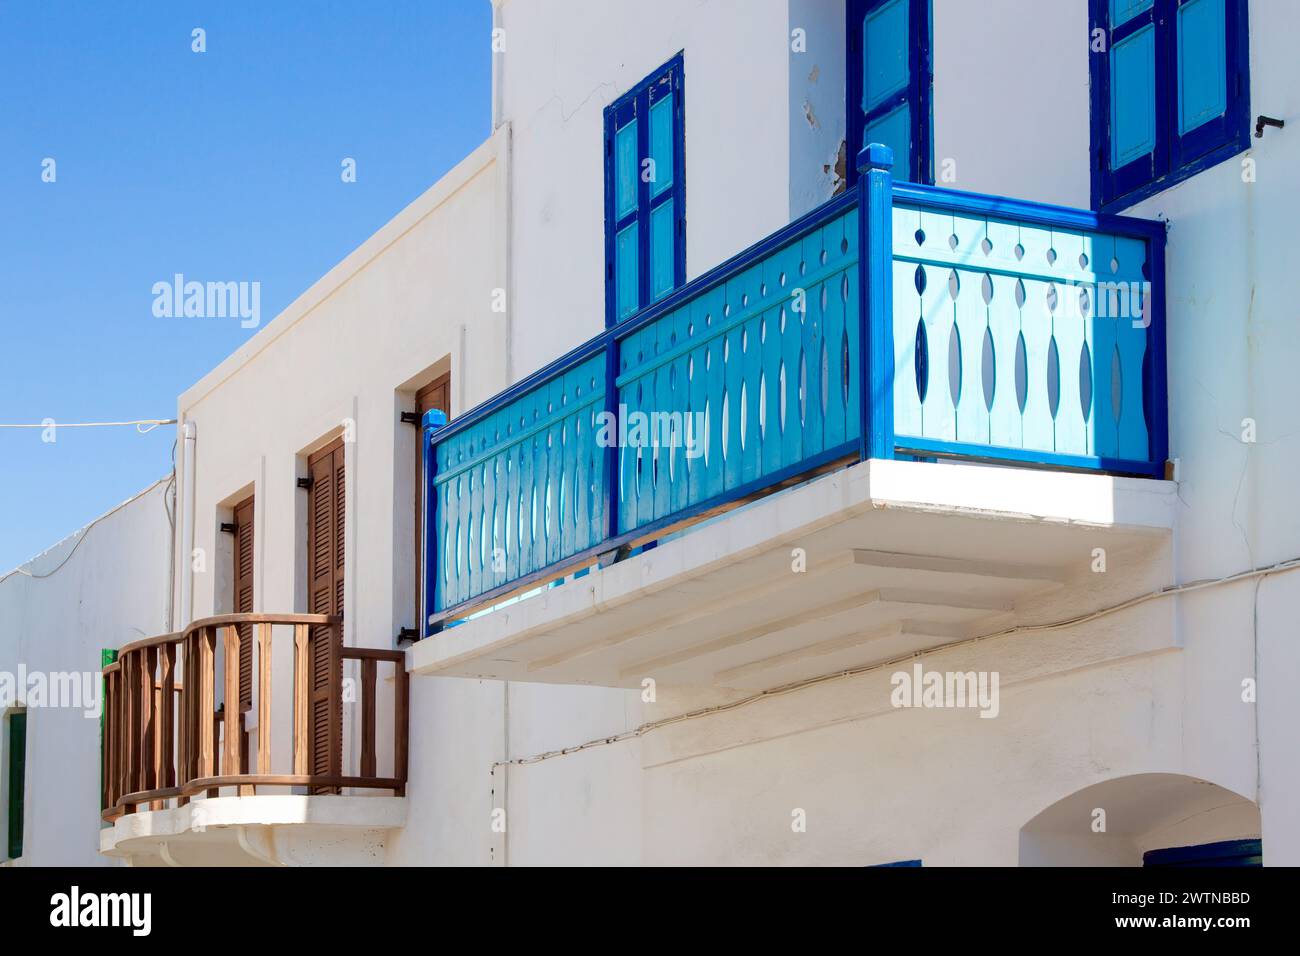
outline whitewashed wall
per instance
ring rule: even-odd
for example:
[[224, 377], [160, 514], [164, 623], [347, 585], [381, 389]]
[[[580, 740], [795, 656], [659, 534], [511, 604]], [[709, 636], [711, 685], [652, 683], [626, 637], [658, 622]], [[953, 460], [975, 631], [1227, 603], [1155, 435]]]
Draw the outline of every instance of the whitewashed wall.
[[[0, 583], [0, 671], [16, 675], [21, 665], [30, 673], [90, 673], [97, 682], [102, 650], [167, 631], [170, 540], [167, 481], [163, 481], [33, 559]], [[100, 720], [86, 717], [80, 708], [29, 707], [27, 715], [24, 865], [92, 866], [112, 863], [99, 855]]]
[[[389, 844], [390, 863], [878, 863], [919, 857], [931, 864], [1043, 862], [1081, 843], [1065, 823], [1099, 784], [1133, 819], [1094, 859], [1128, 862], [1150, 847], [1252, 835], [1258, 796], [1268, 863], [1300, 863], [1300, 772], [1292, 755], [1300, 716], [1289, 681], [1300, 669], [1294, 625], [1300, 576], [1265, 581], [1233, 585], [1047, 636], [1009, 639], [927, 659], [927, 667], [1003, 672], [1002, 715], [892, 710], [884, 671], [675, 725], [638, 738], [519, 766], [496, 765], [624, 732], [644, 722], [732, 698], [726, 691], [665, 687], [654, 706], [627, 692], [430, 678], [412, 681], [410, 823]], [[414, 574], [409, 562], [415, 430], [396, 424], [414, 389], [450, 363], [455, 411], [467, 409], [603, 327], [602, 108], [680, 50], [685, 51], [689, 275], [697, 275], [814, 206], [835, 188], [825, 169], [843, 135], [843, 13], [837, 0], [674, 0], [656, 5], [588, 0], [500, 0], [497, 15], [507, 46], [497, 63], [495, 137], [181, 399], [180, 414], [197, 426], [196, 545], [216, 551], [218, 509], [251, 487], [258, 494], [258, 610], [301, 610], [302, 493], [293, 487], [305, 454], [353, 418], [347, 563], [348, 643], [387, 647], [399, 627], [413, 624]], [[1252, 151], [1258, 180], [1247, 185], [1235, 160], [1143, 203], [1135, 213], [1169, 217], [1171, 447], [1179, 465], [1181, 514], [1171, 550], [1115, 558], [1089, 588], [1102, 602], [1300, 554], [1300, 514], [1292, 494], [1300, 449], [1288, 419], [1300, 336], [1291, 312], [1290, 221], [1296, 212], [1294, 132], [1273, 130]], [[1088, 88], [1084, 3], [935, 0], [935, 160], [955, 159], [958, 188], [1085, 206], [1088, 200]], [[1283, 0], [1252, 2], [1252, 110], [1294, 119], [1298, 86], [1288, 44], [1297, 13]], [[123, 610], [122, 627], [162, 630], [165, 582], [140, 590], [141, 613]], [[1210, 813], [1184, 789], [1147, 789], [1150, 773], [1205, 780], [1227, 810]], [[132, 532], [134, 554], [166, 554], [166, 532], [151, 517]], [[194, 578], [194, 617], [219, 608], [221, 587], [215, 574]], [[1177, 827], [1143, 803], [1142, 794], [1166, 794], [1186, 817]], [[1241, 683], [1259, 663], [1261, 706], [1241, 702]], [[90, 596], [95, 621], [121, 603], [94, 584]], [[1044, 621], [1071, 611], [1048, 600], [1025, 611]], [[490, 312], [490, 292], [508, 287], [509, 313]], [[95, 780], [80, 799], [93, 837]], [[793, 28], [808, 29], [808, 53], [789, 50]], [[1258, 421], [1258, 443], [1239, 441], [1244, 417]], [[807, 811], [807, 832], [791, 831], [793, 810]], [[1, 605], [0, 627], [28, 612]], [[506, 833], [492, 831], [493, 810], [505, 810]], [[110, 643], [93, 637], [80, 656]]]

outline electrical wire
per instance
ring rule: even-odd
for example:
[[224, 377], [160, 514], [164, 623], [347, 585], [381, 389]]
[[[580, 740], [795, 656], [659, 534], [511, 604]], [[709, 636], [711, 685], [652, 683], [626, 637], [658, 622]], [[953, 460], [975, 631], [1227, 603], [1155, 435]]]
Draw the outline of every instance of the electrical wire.
[[156, 419], [104, 422], [91, 422], [63, 423], [52, 421], [37, 424], [25, 423], [0, 423], [0, 428], [12, 429], [81, 428], [135, 426], [138, 433], [147, 434], [160, 425], [177, 424], [177, 419], [160, 420]]
[[831, 681], [857, 676], [951, 649], [1010, 635], [1070, 628], [1121, 612], [1154, 600], [1253, 579], [1259, 581], [1268, 576], [1300, 569], [1300, 556], [1262, 567], [1241, 571], [1224, 577], [1201, 579], [1181, 585], [1171, 585], [1089, 613], [1053, 622], [1019, 625], [982, 635], [957, 640], [883, 661], [804, 679], [769, 689], [723, 704], [702, 708], [643, 724], [631, 730], [561, 749], [548, 751], [524, 757], [492, 762], [492, 768], [528, 765], [593, 748], [637, 738], [667, 726], [738, 709], [765, 699], [781, 696]]
[[172, 475], [158, 480], [140, 492], [93, 520], [82, 528], [72, 534], [78, 537], [72, 547], [56, 567], [47, 572], [35, 574], [21, 566], [0, 576], [0, 584], [17, 574], [37, 581], [51, 577], [64, 567], [71, 559], [92, 528], [112, 515], [148, 494], [165, 482], [172, 480]]

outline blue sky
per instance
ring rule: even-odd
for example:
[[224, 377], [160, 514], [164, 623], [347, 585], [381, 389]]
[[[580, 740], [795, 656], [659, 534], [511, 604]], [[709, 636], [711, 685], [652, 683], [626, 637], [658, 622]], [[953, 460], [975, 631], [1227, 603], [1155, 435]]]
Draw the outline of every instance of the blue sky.
[[[490, 132], [490, 5], [488, 0], [392, 0], [73, 2], [58, 0], [0, 0], [0, 423], [173, 418], [177, 395], [253, 334], [235, 318], [156, 318], [152, 285], [182, 272], [189, 280], [260, 282], [262, 325], [481, 142]], [[0, 429], [0, 573], [14, 567], [170, 471], [175, 426], [164, 426], [145, 436], [130, 428], [61, 430], [53, 444], [41, 441], [41, 431]], [[206, 30], [206, 53], [191, 50], [193, 29]], [[357, 182], [343, 183], [341, 163], [356, 160]], [[55, 182], [42, 182], [44, 159], [54, 159]]]

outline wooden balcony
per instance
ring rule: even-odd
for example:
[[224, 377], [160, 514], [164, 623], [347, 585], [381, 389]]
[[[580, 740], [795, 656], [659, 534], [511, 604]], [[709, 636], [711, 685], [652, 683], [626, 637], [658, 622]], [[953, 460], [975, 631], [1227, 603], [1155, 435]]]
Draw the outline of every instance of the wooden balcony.
[[[188, 629], [123, 646], [116, 661], [103, 669], [105, 688], [103, 740], [102, 815], [107, 822], [135, 812], [181, 807], [196, 799], [276, 793], [337, 794], [352, 791], [385, 791], [404, 797], [407, 773], [409, 683], [401, 651], [343, 647], [341, 617], [311, 614], [231, 614], [195, 621]], [[391, 741], [391, 752], [380, 754], [380, 741]]]

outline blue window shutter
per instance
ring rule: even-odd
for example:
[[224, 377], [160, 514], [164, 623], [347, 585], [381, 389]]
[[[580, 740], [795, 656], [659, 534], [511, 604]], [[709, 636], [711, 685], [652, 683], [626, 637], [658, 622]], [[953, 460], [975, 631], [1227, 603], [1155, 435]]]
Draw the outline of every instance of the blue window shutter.
[[1246, 0], [1089, 0], [1091, 25], [1104, 33], [1107, 42], [1099, 50], [1095, 40], [1090, 62], [1093, 156], [1093, 204], [1106, 212], [1127, 206], [1242, 152], [1249, 147], [1249, 56]]
[[637, 180], [638, 176], [637, 147], [638, 126], [635, 116], [619, 129], [616, 136], [616, 215], [620, 220], [628, 214], [636, 210], [638, 202], [638, 194]]
[[673, 119], [674, 100], [671, 91], [650, 108], [650, 157], [653, 163], [654, 177], [650, 185], [652, 197], [656, 197], [673, 185], [674, 169], [675, 134]]
[[640, 239], [638, 222], [634, 221], [618, 233], [616, 239], [616, 259], [615, 274], [617, 319], [621, 320], [635, 313], [640, 307], [639, 292], [640, 258], [639, 253]]
[[868, 124], [864, 137], [865, 143], [881, 143], [891, 148], [895, 157], [905, 158], [911, 155], [911, 140], [912, 124], [910, 104], [905, 103], [893, 111]]
[[1185, 135], [1209, 121], [1222, 117], [1227, 108], [1226, 25], [1225, 0], [1190, 0], [1179, 7], [1177, 18], [1179, 136]]
[[1156, 27], [1149, 25], [1113, 45], [1110, 54], [1111, 77], [1110, 92], [1111, 131], [1110, 169], [1115, 171], [1155, 152], [1157, 132], [1156, 95]]
[[605, 110], [606, 300], [607, 326], [627, 319], [685, 282], [683, 58], [680, 54]]
[[1113, 27], [1120, 27], [1139, 14], [1151, 9], [1154, 4], [1154, 0], [1109, 0], [1110, 10], [1110, 22]]
[[675, 288], [675, 241], [676, 223], [674, 203], [671, 198], [655, 208], [651, 215], [651, 301], [657, 301]]
[[869, 12], [863, 20], [863, 87], [862, 108], [865, 113], [869, 113], [893, 94], [906, 89], [910, 81], [908, 0], [889, 0], [884, 4]]

